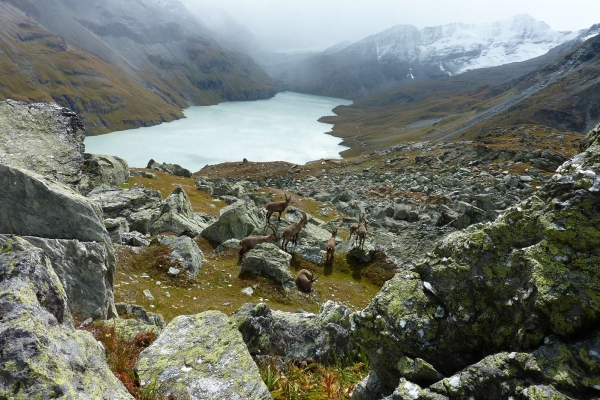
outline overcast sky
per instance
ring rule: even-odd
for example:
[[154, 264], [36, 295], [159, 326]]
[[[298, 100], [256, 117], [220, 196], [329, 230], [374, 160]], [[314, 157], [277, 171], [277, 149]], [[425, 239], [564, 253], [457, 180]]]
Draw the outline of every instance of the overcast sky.
[[519, 14], [528, 14], [538, 20], [544, 21], [555, 30], [579, 30], [600, 22], [600, 0], [504, 0], [500, 1], [476, 0], [332, 0], [180, 0], [185, 4], [201, 4], [222, 9], [237, 21], [248, 28], [264, 43], [282, 50], [286, 47], [301, 47], [321, 49], [345, 40], [355, 41], [398, 24], [410, 24], [421, 28], [455, 22], [470, 23], [493, 22]]

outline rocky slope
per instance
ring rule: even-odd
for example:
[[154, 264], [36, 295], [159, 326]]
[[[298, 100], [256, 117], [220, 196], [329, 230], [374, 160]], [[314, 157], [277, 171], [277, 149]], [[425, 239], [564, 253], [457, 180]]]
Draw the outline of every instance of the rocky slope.
[[[388, 282], [368, 307], [355, 315], [355, 339], [368, 350], [375, 374], [390, 393], [397, 388], [390, 398], [438, 399], [473, 396], [477, 398], [504, 398], [508, 396], [550, 396], [563, 399], [596, 397], [600, 389], [597, 327], [600, 314], [598, 260], [599, 225], [597, 218], [600, 188], [599, 178], [600, 130], [599, 126], [588, 134], [581, 153], [562, 165], [547, 184], [524, 202], [510, 208], [494, 223], [477, 225], [447, 237], [421, 260], [413, 265], [401, 266], [402, 272]], [[417, 374], [413, 364], [422, 359], [448, 378], [430, 386], [431, 380]], [[378, 398], [373, 393], [357, 398]], [[424, 391], [412, 382], [430, 387]]]
[[516, 62], [520, 62], [539, 57], [564, 44], [558, 52], [598, 33], [598, 29], [586, 29], [576, 32], [555, 32], [549, 26], [526, 15], [518, 15], [509, 19], [489, 24], [478, 24], [470, 25], [457, 23], [421, 29], [408, 25], [399, 25], [357, 42], [329, 49], [277, 74], [289, 87], [296, 91], [355, 99], [398, 85], [419, 81], [427, 81], [476, 69], [492, 67]]
[[155, 124], [182, 117], [181, 109], [191, 105], [206, 105], [228, 100], [252, 100], [275, 95], [276, 89], [272, 81], [249, 57], [223, 49], [211, 39], [207, 30], [178, 2], [135, 1], [94, 3], [57, 0], [39, 3], [18, 0], [0, 1], [0, 47], [4, 55], [1, 62], [4, 70], [9, 71], [0, 82], [0, 99], [11, 98], [32, 101], [53, 101], [81, 114], [90, 135], [111, 131]]
[[334, 123], [333, 134], [343, 138], [345, 143], [352, 147], [345, 155], [355, 155], [381, 147], [382, 143], [391, 145], [398, 142], [423, 139], [454, 140], [461, 138], [473, 138], [482, 132], [488, 131], [500, 126], [512, 126], [516, 124], [533, 123], [585, 133], [600, 120], [597, 103], [598, 81], [597, 77], [599, 36], [595, 36], [561, 54], [552, 61], [546, 59], [540, 64], [535, 65], [533, 61], [488, 69], [477, 70], [431, 82], [416, 83], [402, 87], [398, 87], [361, 100], [350, 106], [340, 106], [335, 109], [337, 117], [322, 118], [323, 122]]

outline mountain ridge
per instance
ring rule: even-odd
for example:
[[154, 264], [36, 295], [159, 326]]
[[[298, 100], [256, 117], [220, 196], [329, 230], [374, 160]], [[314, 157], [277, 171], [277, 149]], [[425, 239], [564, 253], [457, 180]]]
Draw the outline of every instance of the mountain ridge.
[[551, 30], [549, 26], [526, 15], [519, 15], [513, 18], [489, 24], [463, 24], [457, 23], [420, 29], [410, 25], [398, 25], [349, 45], [330, 48], [321, 53], [308, 57], [297, 65], [276, 72], [276, 77], [282, 79], [288, 89], [307, 93], [354, 99], [358, 99], [396, 86], [418, 81], [436, 80], [448, 75], [453, 75], [475, 69], [491, 67], [514, 62], [520, 62], [541, 56], [562, 45], [575, 45], [591, 34], [596, 34], [600, 32], [597, 28], [585, 29], [575, 32], [558, 32]]
[[[4, 12], [0, 18], [4, 26], [10, 26], [3, 38], [6, 57], [4, 61], [16, 71], [15, 76], [5, 76], [0, 82], [0, 99], [13, 98], [29, 101], [54, 101], [83, 115], [89, 133], [96, 134], [154, 124], [183, 117], [181, 109], [194, 105], [207, 105], [236, 100], [252, 100], [271, 97], [279, 90], [277, 84], [248, 56], [223, 49], [209, 35], [208, 31], [177, 1], [106, 1], [98, 5], [91, 1], [52, 0], [36, 3], [25, 0], [0, 0]], [[43, 35], [54, 35], [66, 50], [62, 56], [76, 50], [77, 55], [48, 63], [48, 50], [42, 49], [45, 44]], [[18, 39], [32, 34], [30, 26], [45, 33], [35, 33], [36, 40], [41, 40], [35, 49], [30, 48], [37, 42]], [[88, 78], [84, 83], [73, 70], [80, 71], [88, 68]], [[87, 89], [99, 83], [103, 90], [97, 92]], [[93, 107], [89, 105], [118, 103], [118, 106]], [[134, 113], [135, 103], [142, 103], [136, 108], [147, 109]], [[90, 65], [82, 65], [85, 60], [94, 60]]]

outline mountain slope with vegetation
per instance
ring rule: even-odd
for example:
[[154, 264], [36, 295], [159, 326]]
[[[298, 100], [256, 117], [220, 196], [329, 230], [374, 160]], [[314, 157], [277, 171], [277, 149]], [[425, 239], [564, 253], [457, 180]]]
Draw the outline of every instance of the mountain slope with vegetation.
[[208, 34], [198, 21], [178, 2], [131, 1], [94, 3], [90, 1], [53, 0], [37, 3], [24, 0], [2, 0], [0, 4], [1, 48], [4, 55], [2, 61], [3, 71], [11, 71], [0, 78], [0, 98], [13, 98], [31, 101], [54, 101], [81, 114], [88, 128], [88, 133], [95, 134], [141, 126], [148, 126], [182, 117], [181, 109], [193, 105], [208, 105], [224, 101], [261, 99], [273, 96], [278, 90], [270, 77], [247, 56], [222, 49]]
[[498, 127], [528, 123], [544, 125], [583, 133], [600, 120], [596, 94], [598, 90], [598, 49], [600, 37], [596, 36], [568, 51], [549, 63], [543, 58], [510, 65], [473, 71], [431, 82], [423, 82], [394, 88], [358, 101], [350, 106], [341, 106], [334, 109], [338, 116], [321, 118], [323, 122], [334, 123], [333, 134], [343, 138], [345, 144], [352, 147], [342, 155], [356, 155], [409, 140], [430, 140], [460, 138], [472, 138], [485, 131]]

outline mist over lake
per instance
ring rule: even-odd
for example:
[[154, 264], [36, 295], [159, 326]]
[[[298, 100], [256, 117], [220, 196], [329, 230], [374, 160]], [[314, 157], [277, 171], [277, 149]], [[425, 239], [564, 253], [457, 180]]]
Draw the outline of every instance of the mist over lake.
[[122, 131], [99, 136], [90, 136], [85, 139], [86, 153], [113, 155], [125, 159], [131, 167], [145, 167], [151, 158], [159, 162], [176, 163], [194, 172], [209, 164], [241, 160], [246, 157], [249, 161], [286, 161], [299, 164], [322, 158], [337, 158], [346, 147], [338, 145], [341, 139], [325, 134], [330, 131], [331, 125], [318, 122], [319, 117], [333, 114], [332, 109], [339, 105], [350, 105], [351, 101], [341, 99], [288, 92], [283, 92], [270, 99], [247, 102], [227, 102], [212, 106], [190, 107], [183, 112], [187, 118], [156, 126]]

